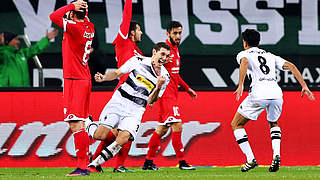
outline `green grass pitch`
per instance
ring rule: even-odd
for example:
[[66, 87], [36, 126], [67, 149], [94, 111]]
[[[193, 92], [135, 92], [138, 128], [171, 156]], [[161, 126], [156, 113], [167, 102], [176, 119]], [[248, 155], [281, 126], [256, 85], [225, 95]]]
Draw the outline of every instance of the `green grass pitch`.
[[65, 177], [64, 174], [71, 172], [74, 168], [0, 168], [0, 179], [13, 180], [40, 180], [75, 179], [82, 179], [103, 180], [107, 179], [112, 180], [180, 180], [205, 180], [209, 179], [220, 180], [288, 180], [313, 180], [320, 179], [320, 167], [310, 166], [305, 166], [301, 167], [281, 167], [279, 171], [275, 173], [268, 172], [268, 167], [258, 167], [248, 172], [244, 173], [240, 172], [240, 167], [197, 167], [197, 170], [191, 171], [182, 171], [175, 167], [162, 167], [160, 171], [144, 171], [139, 167], [129, 168], [135, 171], [134, 173], [113, 173], [111, 168], [104, 168], [104, 173], [93, 173], [89, 176], [73, 177]]

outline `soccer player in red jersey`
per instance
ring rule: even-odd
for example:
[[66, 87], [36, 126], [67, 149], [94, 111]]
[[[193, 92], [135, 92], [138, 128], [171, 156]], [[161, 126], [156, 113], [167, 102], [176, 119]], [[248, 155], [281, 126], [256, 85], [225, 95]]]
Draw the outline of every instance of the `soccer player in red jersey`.
[[[90, 139], [84, 128], [84, 120], [88, 118], [89, 105], [91, 89], [91, 76], [87, 61], [89, 57], [92, 40], [94, 36], [94, 26], [88, 19], [86, 15], [87, 13], [87, 3], [81, 0], [77, 0], [53, 12], [50, 16], [51, 21], [60, 27], [64, 30], [62, 45], [63, 67], [64, 88], [63, 92], [65, 121], [67, 121], [73, 134], [76, 154], [77, 158], [77, 168], [71, 173], [65, 176], [72, 176], [89, 175], [89, 171], [87, 170]], [[63, 18], [66, 13], [69, 18]]]
[[[119, 68], [129, 59], [134, 56], [144, 56], [140, 50], [135, 43], [141, 42], [141, 38], [142, 34], [141, 27], [139, 23], [131, 21], [132, 17], [132, 0], [126, 0], [125, 2], [121, 26], [116, 38], [113, 42], [115, 48], [117, 63], [117, 67]], [[131, 146], [132, 141], [130, 141], [124, 145], [118, 154], [117, 161], [114, 168], [113, 172], [133, 172], [124, 166], [124, 162], [126, 159]], [[114, 141], [117, 135], [117, 130], [115, 129], [110, 131], [106, 139], [100, 143], [94, 154], [92, 158], [93, 159], [97, 158], [103, 149], [108, 145]], [[119, 79], [119, 83], [115, 89], [116, 89], [124, 82], [125, 82], [129, 74], [122, 75]], [[102, 171], [101, 167], [97, 166], [97, 170], [101, 172]]]
[[170, 82], [163, 96], [159, 100], [160, 109], [159, 120], [159, 124], [157, 128], [152, 135], [152, 136], [148, 145], [149, 150], [147, 154], [146, 159], [142, 168], [144, 170], [160, 170], [153, 162], [160, 143], [161, 138], [168, 130], [171, 126], [172, 134], [172, 143], [177, 157], [179, 161], [179, 168], [182, 170], [194, 170], [195, 168], [187, 164], [184, 158], [184, 149], [183, 145], [181, 141], [182, 123], [182, 119], [179, 110], [179, 106], [177, 103], [178, 93], [178, 89], [179, 85], [189, 94], [192, 99], [196, 98], [197, 96], [196, 92], [189, 87], [182, 79], [179, 74], [180, 66], [181, 62], [180, 57], [178, 46], [180, 44], [182, 32], [182, 26], [180, 22], [174, 21], [170, 21], [167, 26], [167, 34], [168, 38], [166, 42], [170, 47], [170, 61], [164, 65], [168, 71], [170, 75]]

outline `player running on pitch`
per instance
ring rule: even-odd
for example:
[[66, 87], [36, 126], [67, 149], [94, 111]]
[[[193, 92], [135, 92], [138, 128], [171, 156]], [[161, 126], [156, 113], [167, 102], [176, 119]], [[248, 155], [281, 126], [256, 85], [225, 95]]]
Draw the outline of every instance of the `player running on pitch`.
[[95, 76], [96, 81], [98, 82], [114, 80], [122, 75], [130, 72], [130, 73], [127, 79], [114, 93], [112, 97], [103, 110], [99, 119], [100, 126], [89, 120], [86, 123], [87, 132], [94, 138], [100, 140], [105, 140], [107, 137], [110, 130], [117, 127], [119, 132], [114, 142], [107, 147], [103, 149], [99, 156], [91, 163], [89, 165], [89, 169], [95, 170], [95, 167], [105, 162], [117, 154], [122, 147], [128, 142], [129, 138], [133, 140], [136, 136], [140, 126], [142, 115], [144, 114], [146, 105], [154, 103], [160, 97], [161, 97], [170, 79], [169, 73], [162, 64], [168, 60], [170, 52], [170, 48], [165, 42], [160, 42], [155, 45], [152, 51], [152, 58], [134, 56], [117, 70], [103, 75], [98, 72]]
[[258, 166], [258, 164], [251, 149], [246, 132], [244, 127], [249, 120], [257, 120], [258, 116], [266, 109], [267, 113], [267, 118], [270, 128], [270, 133], [272, 142], [273, 158], [269, 171], [274, 172], [278, 171], [280, 166], [280, 152], [281, 130], [278, 124], [278, 120], [281, 114], [283, 101], [281, 88], [278, 86], [276, 78], [276, 69], [283, 70], [290, 70], [302, 87], [301, 96], [307, 95], [310, 100], [316, 100], [303, 79], [299, 71], [294, 64], [291, 63], [258, 47], [260, 40], [260, 33], [252, 29], [247, 29], [242, 34], [244, 51], [241, 51], [237, 56], [237, 61], [240, 65], [239, 82], [238, 89], [233, 93], [236, 94], [236, 100], [238, 101], [243, 92], [245, 77], [247, 73], [251, 75], [252, 81], [250, 87], [249, 94], [240, 105], [232, 121], [231, 125], [234, 131], [234, 135], [239, 146], [243, 153], [246, 155], [247, 161], [245, 165], [241, 170], [242, 172], [246, 172]]
[[[140, 24], [131, 20], [132, 18], [132, 0], [126, 0], [124, 7], [122, 21], [119, 31], [116, 38], [113, 42], [115, 49], [117, 64], [118, 69], [133, 56], [144, 56], [136, 44], [142, 41], [141, 40], [142, 33]], [[131, 146], [131, 140], [125, 144], [117, 155], [117, 160], [113, 172], [133, 172], [125, 167], [124, 164]], [[104, 141], [101, 141], [94, 154], [91, 159], [94, 159], [98, 157], [102, 150], [112, 142], [114, 141], [117, 135], [117, 130], [115, 129], [110, 131], [107, 137]], [[129, 73], [120, 76], [118, 84], [116, 89], [127, 80]], [[101, 166], [96, 166], [96, 172], [103, 172]]]

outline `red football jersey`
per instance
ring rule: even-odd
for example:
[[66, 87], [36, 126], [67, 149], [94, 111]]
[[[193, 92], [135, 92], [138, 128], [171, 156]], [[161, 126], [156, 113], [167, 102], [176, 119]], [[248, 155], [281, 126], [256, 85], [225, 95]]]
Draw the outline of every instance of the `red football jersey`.
[[[137, 46], [136, 43], [129, 38], [129, 33], [130, 23], [132, 16], [132, 0], [126, 0], [123, 12], [122, 22], [118, 33], [116, 39], [112, 42], [115, 47], [116, 56], [117, 60], [117, 67], [119, 68], [128, 60], [132, 57], [135, 56], [143, 56], [142, 52], [140, 50]], [[120, 77], [119, 84], [125, 81], [126, 80], [128, 75], [124, 75]]]
[[63, 77], [73, 79], [91, 79], [90, 71], [89, 69], [88, 62], [91, 46], [95, 31], [94, 26], [86, 17], [83, 22], [78, 22], [70, 20], [63, 18], [64, 14], [65, 14], [69, 11], [74, 9], [74, 4], [70, 4], [57, 10], [50, 15], [51, 20], [60, 27], [64, 29], [62, 45], [63, 69]]
[[180, 84], [184, 90], [188, 90], [190, 88], [189, 87], [181, 78], [179, 74], [181, 61], [180, 62], [180, 57], [179, 50], [177, 45], [173, 46], [167, 39], [166, 42], [170, 47], [170, 57], [171, 61], [165, 64], [164, 65], [170, 75], [170, 81], [162, 97], [163, 98], [177, 98], [178, 94], [178, 88]]

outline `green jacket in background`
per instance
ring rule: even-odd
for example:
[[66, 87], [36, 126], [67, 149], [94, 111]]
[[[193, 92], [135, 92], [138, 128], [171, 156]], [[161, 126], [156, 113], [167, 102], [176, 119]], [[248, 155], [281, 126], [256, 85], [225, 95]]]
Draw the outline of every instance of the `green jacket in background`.
[[41, 53], [44, 49], [50, 45], [49, 40], [45, 37], [38, 42], [36, 44], [26, 48], [22, 48], [17, 50], [12, 46], [0, 45], [0, 87], [30, 87], [30, 80], [28, 67], [27, 60], [36, 55]]

